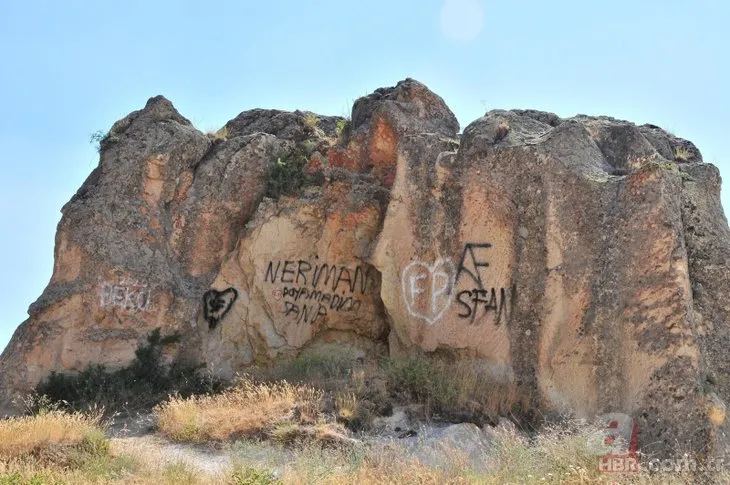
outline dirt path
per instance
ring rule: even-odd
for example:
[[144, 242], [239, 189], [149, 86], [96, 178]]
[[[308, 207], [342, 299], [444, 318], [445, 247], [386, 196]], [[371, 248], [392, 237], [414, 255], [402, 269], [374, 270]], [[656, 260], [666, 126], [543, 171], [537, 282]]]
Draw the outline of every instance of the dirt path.
[[163, 464], [183, 463], [199, 471], [209, 475], [225, 475], [230, 471], [233, 465], [233, 460], [229, 449], [224, 448], [218, 449], [212, 446], [174, 443], [156, 435], [117, 437], [111, 439], [111, 445], [113, 450], [121, 452], [127, 452], [135, 456], [140, 456], [152, 462]]
[[163, 465], [182, 463], [204, 474], [214, 476], [226, 476], [236, 464], [257, 465], [275, 471], [280, 471], [288, 464], [296, 459], [292, 453], [281, 448], [259, 443], [209, 444], [194, 444], [173, 442], [155, 433], [154, 419], [150, 413], [127, 417], [117, 417], [106, 426], [113, 451], [139, 457], [152, 464]]

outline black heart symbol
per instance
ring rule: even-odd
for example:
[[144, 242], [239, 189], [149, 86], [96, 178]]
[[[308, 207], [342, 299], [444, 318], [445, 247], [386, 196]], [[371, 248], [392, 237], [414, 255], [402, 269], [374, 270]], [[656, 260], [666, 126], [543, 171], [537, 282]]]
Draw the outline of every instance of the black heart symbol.
[[234, 288], [229, 288], [223, 291], [219, 291], [212, 289], [206, 292], [203, 297], [204, 305], [204, 318], [208, 323], [211, 330], [215, 328], [219, 322], [223, 319], [234, 303], [238, 296], [238, 291]]

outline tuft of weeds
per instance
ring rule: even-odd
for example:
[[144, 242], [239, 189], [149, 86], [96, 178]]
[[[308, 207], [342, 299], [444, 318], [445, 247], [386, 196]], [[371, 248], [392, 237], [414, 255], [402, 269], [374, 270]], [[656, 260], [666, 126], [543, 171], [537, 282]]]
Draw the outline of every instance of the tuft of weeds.
[[162, 470], [162, 475], [166, 483], [181, 485], [195, 485], [201, 482], [201, 478], [200, 473], [185, 462], [180, 461], [167, 464]]
[[354, 421], [358, 418], [359, 405], [357, 396], [352, 392], [347, 392], [345, 393], [338, 393], [335, 398], [335, 404], [336, 414], [338, 419], [347, 423], [350, 423]]
[[508, 134], [510, 130], [510, 126], [507, 121], [502, 120], [499, 124], [496, 129], [495, 142], [498, 142], [505, 138]]
[[214, 141], [224, 141], [228, 139], [229, 135], [229, 131], [227, 126], [225, 126], [216, 131], [212, 131], [207, 133], [208, 138]]
[[253, 466], [246, 466], [235, 469], [229, 482], [232, 485], [278, 485], [284, 483], [277, 479], [275, 474], [270, 470]]
[[310, 128], [315, 129], [318, 127], [319, 123], [319, 118], [313, 113], [309, 113], [305, 114], [303, 119], [306, 126]]
[[680, 145], [674, 148], [674, 157], [676, 161], [683, 162], [688, 162], [692, 157], [692, 153], [688, 149]]

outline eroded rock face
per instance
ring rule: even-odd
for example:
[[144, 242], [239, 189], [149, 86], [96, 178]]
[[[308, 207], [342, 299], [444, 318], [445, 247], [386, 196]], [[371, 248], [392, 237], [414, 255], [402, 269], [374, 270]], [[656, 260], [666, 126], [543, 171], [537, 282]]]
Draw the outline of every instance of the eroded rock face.
[[[717, 430], [700, 425], [712, 401], [700, 385], [709, 363], [693, 299], [690, 256], [695, 244], [686, 237], [687, 184], [698, 184], [697, 170], [704, 175], [705, 188], [710, 194], [713, 232], [724, 234], [728, 227], [717, 205], [718, 189], [717, 172], [701, 162], [696, 148], [680, 160], [685, 143], [651, 128], [652, 138], [643, 137], [642, 128], [612, 119], [579, 117], [564, 121], [536, 113], [493, 111], [465, 129], [458, 152], [434, 141], [416, 140], [402, 150], [391, 202], [373, 261], [383, 276], [383, 300], [392, 318], [391, 349], [410, 354], [415, 348], [431, 352], [441, 349], [486, 360], [517, 385], [520, 404], [526, 412], [538, 409], [589, 417], [617, 410], [630, 410], [641, 419], [644, 442], [670, 444], [670, 440], [699, 444]], [[715, 268], [728, 277], [724, 263]], [[430, 186], [430, 194], [417, 188]]]
[[213, 332], [205, 332], [207, 362], [217, 373], [226, 376], [247, 365], [270, 363], [278, 358], [295, 356], [303, 349], [314, 345], [335, 344], [354, 347], [356, 351], [379, 351], [388, 335], [384, 309], [381, 301], [380, 273], [365, 260], [378, 233], [387, 192], [364, 180], [330, 180], [324, 188], [309, 188], [302, 198], [264, 202], [250, 222], [237, 247], [224, 262], [212, 286], [222, 289], [234, 287], [239, 291], [242, 304], [235, 305], [225, 323]]
[[[265, 365], [309, 351], [348, 347], [357, 355], [435, 354], [480, 360], [491, 369], [498, 389], [515, 389], [508, 411], [527, 420], [552, 414], [573, 414], [587, 418], [616, 411], [638, 418], [641, 444], [648, 450], [668, 448], [678, 442], [711, 455], [726, 451], [725, 404], [729, 396], [730, 307], [723, 296], [730, 291], [730, 232], [720, 204], [718, 169], [704, 162], [695, 146], [651, 125], [640, 126], [610, 118], [579, 116], [569, 119], [533, 110], [493, 111], [469, 125], [460, 136], [458, 122], [443, 100], [417, 81], [405, 80], [393, 88], [380, 89], [354, 103], [351, 122], [310, 113], [252, 109], [226, 124], [227, 138], [202, 135], [162, 97], [152, 98], [145, 108], [116, 123], [102, 146], [100, 164], [63, 211], [57, 234], [54, 276], [0, 359], [3, 398], [27, 389], [52, 370], [79, 370], [90, 363], [125, 364], [144, 335], [154, 328], [183, 333], [183, 342], [168, 357], [203, 361], [212, 372], [228, 377], [250, 365]], [[300, 161], [308, 183], [276, 198], [266, 197], [270, 180]]]

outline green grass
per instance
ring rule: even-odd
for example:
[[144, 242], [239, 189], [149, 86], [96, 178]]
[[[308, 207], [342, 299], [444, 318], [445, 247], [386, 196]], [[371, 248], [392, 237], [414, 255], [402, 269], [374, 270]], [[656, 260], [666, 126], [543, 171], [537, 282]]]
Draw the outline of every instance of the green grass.
[[283, 483], [276, 478], [274, 473], [268, 469], [251, 466], [246, 466], [234, 470], [231, 479], [231, 484], [236, 485], [277, 485]]

